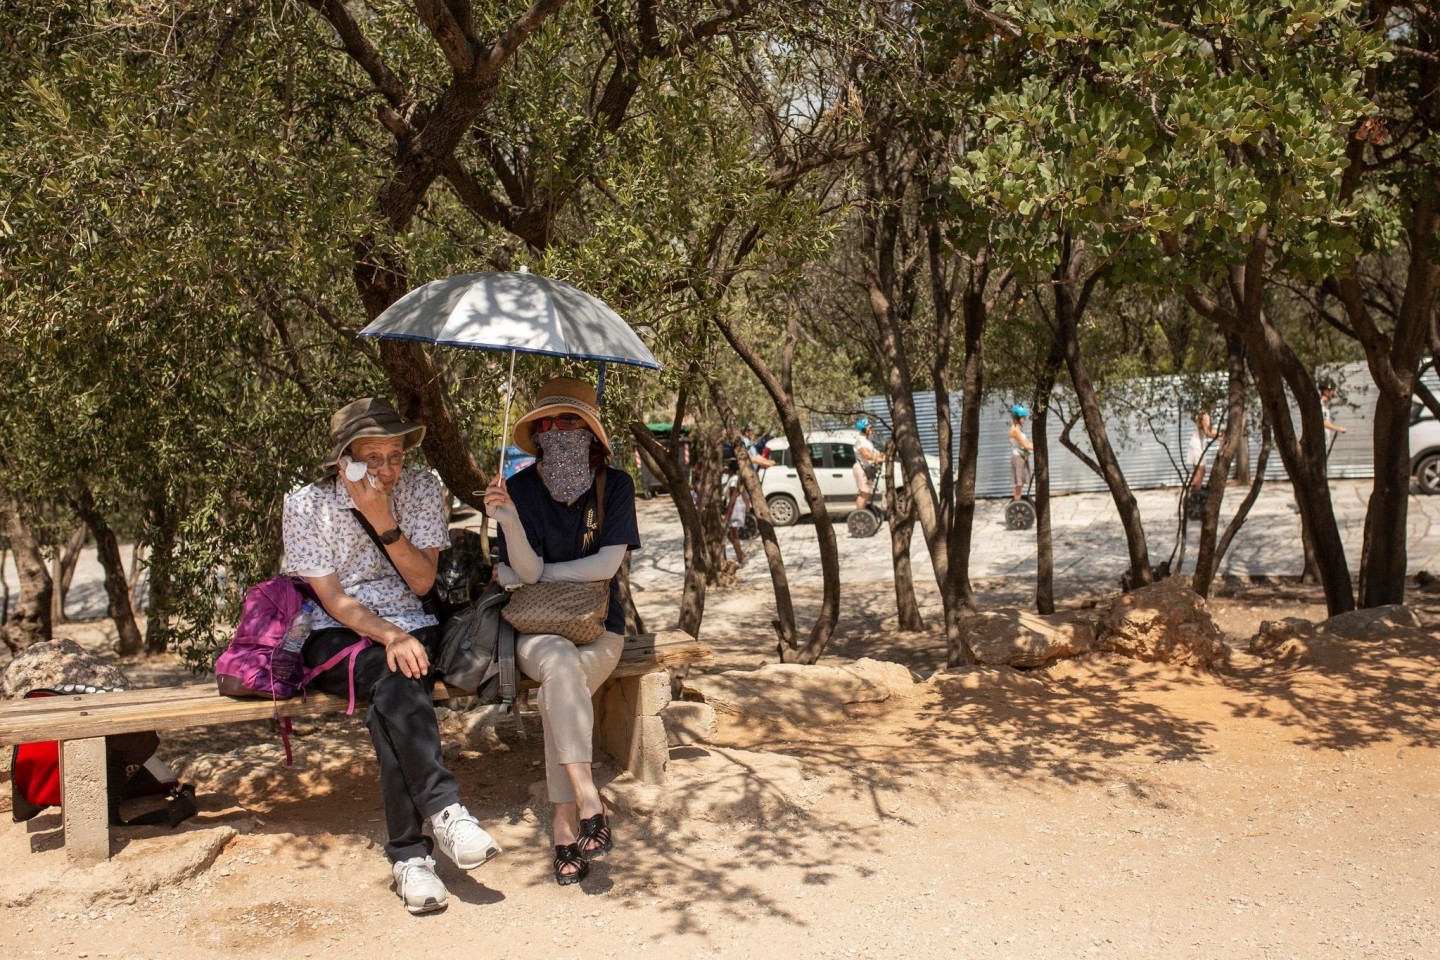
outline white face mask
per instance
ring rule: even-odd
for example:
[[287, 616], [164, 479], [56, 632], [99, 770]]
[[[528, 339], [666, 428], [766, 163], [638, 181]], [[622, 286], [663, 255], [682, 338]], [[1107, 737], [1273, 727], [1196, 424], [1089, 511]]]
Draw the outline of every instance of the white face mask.
[[594, 481], [594, 472], [590, 466], [590, 450], [594, 435], [588, 428], [568, 430], [551, 430], [535, 435], [534, 440], [543, 453], [538, 467], [543, 482], [552, 499], [567, 503], [587, 492]]

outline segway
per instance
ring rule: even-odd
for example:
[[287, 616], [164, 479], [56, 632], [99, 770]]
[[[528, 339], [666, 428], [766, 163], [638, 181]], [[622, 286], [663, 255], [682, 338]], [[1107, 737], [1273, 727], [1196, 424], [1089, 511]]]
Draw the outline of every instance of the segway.
[[852, 511], [847, 517], [846, 523], [850, 538], [868, 538], [874, 536], [884, 519], [884, 515], [871, 504], [865, 508]]
[[1209, 494], [1209, 482], [1207, 479], [1198, 490], [1191, 488], [1187, 485], [1184, 512], [1186, 522], [1203, 521]]
[[1022, 498], [1007, 505], [1005, 512], [1005, 524], [1008, 530], [1029, 530], [1035, 525], [1037, 516], [1031, 491], [1035, 479], [1032, 474]]

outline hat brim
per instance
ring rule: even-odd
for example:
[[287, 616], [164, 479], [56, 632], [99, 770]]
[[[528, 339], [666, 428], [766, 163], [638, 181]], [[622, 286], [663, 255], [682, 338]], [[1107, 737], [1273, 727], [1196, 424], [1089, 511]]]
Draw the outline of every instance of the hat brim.
[[361, 426], [340, 440], [333, 446], [329, 456], [322, 465], [326, 473], [337, 471], [339, 459], [356, 440], [366, 438], [404, 437], [403, 450], [407, 452], [421, 443], [426, 429], [424, 425], [398, 420], [391, 424], [376, 424]]
[[539, 451], [533, 439], [533, 425], [536, 420], [567, 412], [579, 415], [585, 424], [606, 449], [607, 454], [614, 454], [607, 435], [599, 420], [598, 411], [589, 405], [571, 398], [556, 395], [539, 400], [535, 407], [517, 420], [512, 430], [512, 444], [531, 455], [537, 455]]

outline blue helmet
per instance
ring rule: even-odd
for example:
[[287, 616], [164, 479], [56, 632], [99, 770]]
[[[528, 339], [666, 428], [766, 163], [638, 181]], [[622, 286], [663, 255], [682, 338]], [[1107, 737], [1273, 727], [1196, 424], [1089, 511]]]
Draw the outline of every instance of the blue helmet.
[[1015, 404], [1009, 409], [1013, 416], [1020, 418], [1028, 418], [1031, 412], [1027, 407], [1022, 404]]
[[871, 423], [870, 419], [862, 416], [856, 423], [854, 428], [858, 431], [862, 431], [869, 427]]

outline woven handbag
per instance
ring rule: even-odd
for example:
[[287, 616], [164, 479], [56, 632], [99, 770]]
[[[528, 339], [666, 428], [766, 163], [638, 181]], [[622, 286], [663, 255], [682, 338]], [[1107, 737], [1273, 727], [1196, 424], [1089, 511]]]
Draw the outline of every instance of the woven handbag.
[[557, 634], [579, 645], [587, 644], [599, 638], [604, 631], [610, 596], [610, 582], [606, 580], [582, 583], [546, 582], [525, 585], [515, 590], [502, 611], [502, 616], [520, 634]]
[[[520, 586], [511, 593], [509, 602], [502, 609], [502, 617], [520, 634], [557, 634], [581, 646], [593, 642], [604, 632], [610, 596], [610, 579], [583, 583], [559, 582], [542, 582]], [[604, 519], [605, 472], [598, 473], [593, 490], [596, 498], [586, 511], [586, 531], [581, 550], [582, 555], [588, 555]]]

